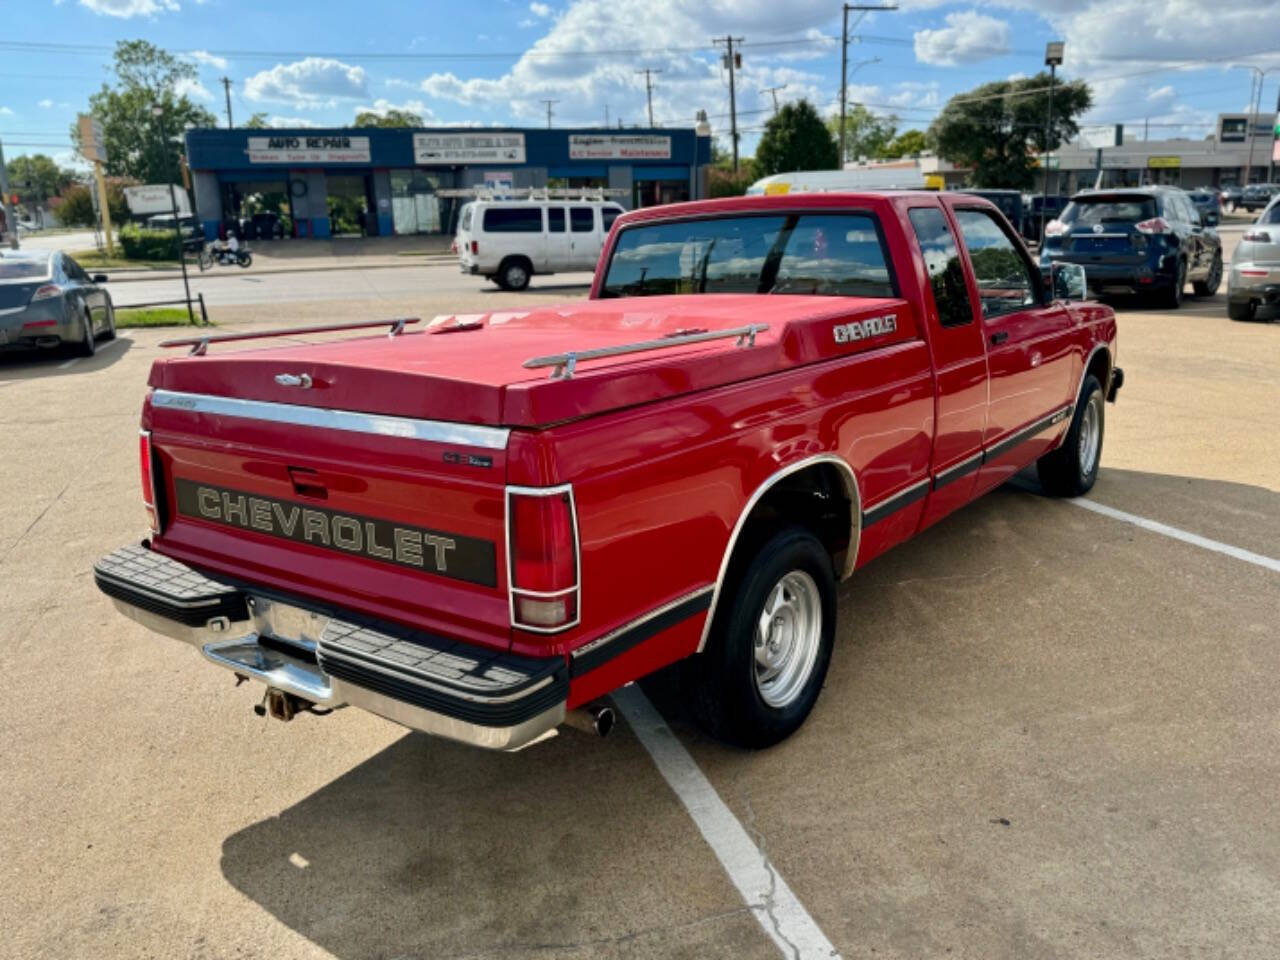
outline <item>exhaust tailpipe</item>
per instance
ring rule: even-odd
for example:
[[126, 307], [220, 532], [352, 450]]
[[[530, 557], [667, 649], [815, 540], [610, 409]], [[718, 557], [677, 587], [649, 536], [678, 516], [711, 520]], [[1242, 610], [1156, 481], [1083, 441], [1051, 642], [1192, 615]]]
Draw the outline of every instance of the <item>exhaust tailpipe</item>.
[[575, 729], [594, 734], [601, 738], [607, 737], [614, 727], [616, 720], [616, 715], [612, 707], [604, 704], [593, 704], [588, 706], [569, 711], [565, 715], [565, 724]]

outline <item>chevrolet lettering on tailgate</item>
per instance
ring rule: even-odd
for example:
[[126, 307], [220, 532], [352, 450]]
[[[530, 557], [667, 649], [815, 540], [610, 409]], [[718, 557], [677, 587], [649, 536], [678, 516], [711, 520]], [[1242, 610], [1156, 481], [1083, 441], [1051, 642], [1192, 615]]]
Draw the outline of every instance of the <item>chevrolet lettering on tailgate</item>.
[[376, 518], [351, 515], [176, 478], [177, 506], [179, 514], [224, 525], [259, 531], [269, 535], [353, 554], [489, 586], [496, 586], [495, 545], [488, 541], [399, 524]]

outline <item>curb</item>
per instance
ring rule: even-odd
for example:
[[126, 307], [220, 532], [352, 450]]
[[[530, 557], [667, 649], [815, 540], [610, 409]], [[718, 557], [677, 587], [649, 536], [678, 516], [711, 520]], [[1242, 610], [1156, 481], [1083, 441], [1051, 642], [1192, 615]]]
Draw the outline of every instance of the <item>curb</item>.
[[[410, 258], [410, 262], [367, 263], [347, 263], [339, 265], [249, 268], [241, 274], [224, 271], [223, 275], [235, 275], [258, 276], [272, 274], [280, 274], [335, 271], [362, 269], [408, 268], [441, 265], [456, 261], [455, 255], [445, 255], [438, 257], [427, 256]], [[141, 268], [113, 268], [96, 271], [108, 275], [113, 283], [138, 282], [181, 278], [180, 269], [152, 270]], [[188, 276], [200, 277], [206, 274], [198, 270], [193, 271], [189, 266]]]

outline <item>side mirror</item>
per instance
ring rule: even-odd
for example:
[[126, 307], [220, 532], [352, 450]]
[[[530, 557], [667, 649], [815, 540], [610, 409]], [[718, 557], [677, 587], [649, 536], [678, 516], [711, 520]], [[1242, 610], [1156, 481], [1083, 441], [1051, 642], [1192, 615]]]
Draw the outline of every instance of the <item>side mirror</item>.
[[96, 284], [102, 284], [108, 282], [109, 276], [105, 274], [99, 273], [91, 276], [92, 281]]
[[1051, 280], [1053, 293], [1055, 298], [1065, 300], [1086, 300], [1087, 290], [1086, 276], [1084, 267], [1078, 264], [1063, 262], [1053, 262], [1051, 269]]

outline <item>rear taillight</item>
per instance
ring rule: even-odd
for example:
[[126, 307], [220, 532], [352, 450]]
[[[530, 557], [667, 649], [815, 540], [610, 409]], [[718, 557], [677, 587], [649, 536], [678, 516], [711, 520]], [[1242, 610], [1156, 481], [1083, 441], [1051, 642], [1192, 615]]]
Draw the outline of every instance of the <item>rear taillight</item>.
[[139, 452], [142, 496], [145, 510], [148, 516], [152, 533], [159, 534], [158, 516], [155, 505], [151, 436], [150, 432], [142, 430], [139, 436]]
[[1243, 241], [1265, 243], [1270, 244], [1272, 240], [1270, 233], [1264, 230], [1250, 230], [1243, 234]]
[[472, 240], [470, 244], [471, 252], [474, 255], [478, 255], [478, 241]]
[[31, 302], [49, 299], [60, 296], [62, 291], [58, 285], [54, 284], [44, 284], [36, 289], [31, 298]]
[[1134, 228], [1144, 234], [1152, 235], [1159, 234], [1166, 234], [1171, 232], [1170, 225], [1161, 216], [1136, 223]]
[[1069, 226], [1057, 220], [1052, 220], [1045, 224], [1045, 237], [1057, 237], [1065, 235], [1069, 232]]
[[572, 489], [566, 486], [553, 488], [508, 488], [508, 561], [511, 616], [513, 627], [538, 632], [554, 632], [573, 626], [579, 621], [580, 603], [578, 559], [578, 538]]

